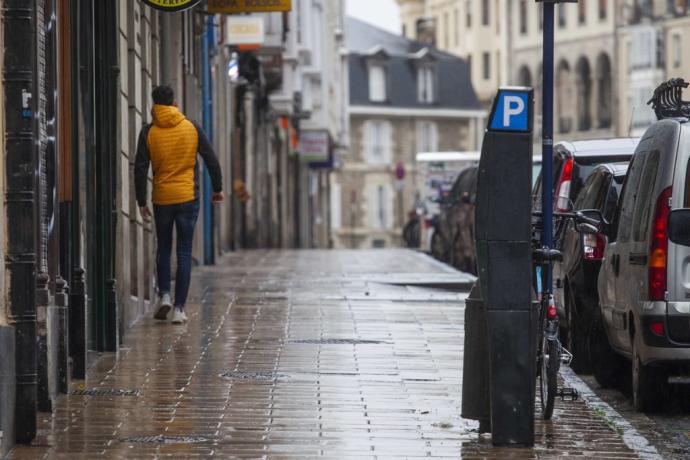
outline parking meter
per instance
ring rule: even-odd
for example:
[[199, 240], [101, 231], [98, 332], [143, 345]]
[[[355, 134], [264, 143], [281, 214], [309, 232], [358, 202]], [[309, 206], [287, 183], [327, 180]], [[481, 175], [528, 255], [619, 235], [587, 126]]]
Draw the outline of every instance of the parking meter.
[[475, 233], [479, 282], [486, 315], [489, 363], [490, 416], [493, 445], [532, 445], [534, 441], [535, 366], [535, 324], [532, 303], [532, 251], [531, 244], [533, 133], [533, 89], [521, 87], [501, 87], [494, 101], [483, 143], [478, 175]]

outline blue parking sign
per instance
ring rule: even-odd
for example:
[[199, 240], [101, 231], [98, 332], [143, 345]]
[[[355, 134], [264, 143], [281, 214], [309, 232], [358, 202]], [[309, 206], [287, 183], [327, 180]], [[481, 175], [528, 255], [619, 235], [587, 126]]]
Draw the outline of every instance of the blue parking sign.
[[490, 117], [489, 130], [494, 131], [523, 132], [530, 132], [532, 129], [532, 111], [533, 107], [532, 100], [532, 88], [500, 88], [494, 103]]

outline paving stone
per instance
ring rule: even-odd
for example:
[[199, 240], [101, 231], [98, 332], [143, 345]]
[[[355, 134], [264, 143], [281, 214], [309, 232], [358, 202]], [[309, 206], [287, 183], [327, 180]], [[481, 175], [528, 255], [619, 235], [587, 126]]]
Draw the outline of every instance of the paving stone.
[[[536, 421], [536, 444], [533, 449], [493, 448], [488, 438], [478, 435], [476, 423], [460, 419], [464, 305], [466, 294], [450, 291], [451, 286], [472, 281], [420, 254], [401, 250], [373, 251], [260, 251], [232, 253], [220, 259], [217, 266], [195, 268], [186, 326], [177, 326], [142, 318], [128, 334], [119, 355], [103, 355], [83, 382], [73, 382], [72, 389], [113, 388], [137, 390], [137, 396], [60, 396], [53, 413], [39, 416], [39, 434], [32, 445], [17, 447], [12, 458], [252, 458], [288, 459], [485, 458], [637, 458], [618, 434], [580, 402], [557, 404], [553, 422]], [[199, 443], [148, 444], [123, 441], [133, 436], [204, 437]]]

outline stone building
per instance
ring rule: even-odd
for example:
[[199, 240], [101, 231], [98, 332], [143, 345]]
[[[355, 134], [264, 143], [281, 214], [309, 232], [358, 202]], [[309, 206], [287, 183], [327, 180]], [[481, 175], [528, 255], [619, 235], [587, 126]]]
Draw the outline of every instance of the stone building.
[[684, 0], [671, 1], [653, 0], [626, 0], [621, 2], [620, 19], [620, 26], [617, 30], [617, 40], [619, 45], [618, 60], [619, 73], [616, 86], [619, 103], [618, 116], [621, 122], [619, 128], [621, 134], [641, 135], [656, 119], [652, 110], [647, 104], [655, 88], [662, 82], [668, 79], [678, 77], [690, 80], [690, 60], [684, 51], [690, 38], [690, 1]]
[[433, 43], [440, 49], [464, 58], [469, 67], [473, 86], [481, 102], [487, 107], [493, 98], [497, 87], [508, 83], [511, 77], [509, 72], [510, 52], [510, 23], [507, 19], [513, 2], [502, 0], [397, 0], [400, 10], [402, 26], [402, 34], [407, 37]]
[[[349, 61], [350, 87], [350, 143], [348, 152], [340, 158], [340, 167], [334, 175], [332, 189], [333, 238], [335, 247], [362, 248], [400, 246], [402, 229], [408, 213], [415, 203], [419, 177], [414, 158], [418, 152], [477, 150], [485, 114], [472, 88], [467, 63], [462, 59], [439, 51], [433, 46], [392, 34], [353, 18], [348, 18], [346, 32]], [[396, 170], [405, 170], [404, 180], [397, 180]]]

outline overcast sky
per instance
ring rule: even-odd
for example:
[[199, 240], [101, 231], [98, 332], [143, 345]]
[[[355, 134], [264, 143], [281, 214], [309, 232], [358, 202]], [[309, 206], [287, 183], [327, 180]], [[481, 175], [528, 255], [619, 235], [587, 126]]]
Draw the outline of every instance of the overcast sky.
[[399, 35], [401, 29], [398, 6], [395, 0], [347, 0], [347, 14], [354, 17], [370, 23]]

